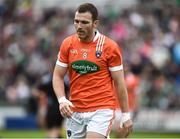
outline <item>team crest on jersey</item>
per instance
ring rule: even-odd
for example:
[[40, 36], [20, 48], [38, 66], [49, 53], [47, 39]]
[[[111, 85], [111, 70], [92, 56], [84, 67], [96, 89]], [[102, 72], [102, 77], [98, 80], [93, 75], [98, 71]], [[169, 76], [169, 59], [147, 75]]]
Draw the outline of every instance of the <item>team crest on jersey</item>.
[[78, 73], [82, 75], [82, 74], [86, 74], [96, 72], [100, 70], [100, 67], [95, 63], [89, 61], [83, 60], [78, 60], [80, 61], [76, 61], [71, 64], [72, 69]]
[[102, 54], [103, 49], [105, 40], [105, 36], [104, 35], [100, 35], [97, 42], [96, 47], [96, 53], [95, 54], [97, 58], [100, 58]]
[[101, 51], [96, 51], [96, 57], [99, 58], [101, 57], [102, 53]]

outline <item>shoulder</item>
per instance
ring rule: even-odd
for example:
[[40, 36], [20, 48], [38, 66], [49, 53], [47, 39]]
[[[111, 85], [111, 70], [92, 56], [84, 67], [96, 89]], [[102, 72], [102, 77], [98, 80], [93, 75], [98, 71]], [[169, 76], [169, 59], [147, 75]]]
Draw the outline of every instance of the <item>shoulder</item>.
[[65, 38], [62, 43], [68, 43], [72, 42], [75, 38], [75, 34], [71, 35]]
[[66, 48], [70, 46], [71, 46], [71, 45], [75, 39], [75, 35], [71, 35], [67, 37], [66, 37], [62, 42], [60, 46], [61, 47], [66, 47]]
[[105, 45], [108, 50], [111, 49], [111, 50], [118, 49], [121, 47], [116, 43], [118, 42], [116, 42], [112, 39], [109, 37], [105, 36]]
[[117, 46], [117, 44], [114, 40], [107, 36], [105, 36], [106, 38], [106, 43], [108, 43], [110, 45]]

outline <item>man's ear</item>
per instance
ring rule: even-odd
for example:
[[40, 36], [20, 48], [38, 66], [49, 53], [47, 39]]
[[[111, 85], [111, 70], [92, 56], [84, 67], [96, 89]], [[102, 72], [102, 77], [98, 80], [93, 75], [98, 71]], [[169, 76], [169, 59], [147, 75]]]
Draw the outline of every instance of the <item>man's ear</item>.
[[99, 20], [95, 20], [93, 23], [93, 27], [96, 28], [99, 26], [100, 21]]

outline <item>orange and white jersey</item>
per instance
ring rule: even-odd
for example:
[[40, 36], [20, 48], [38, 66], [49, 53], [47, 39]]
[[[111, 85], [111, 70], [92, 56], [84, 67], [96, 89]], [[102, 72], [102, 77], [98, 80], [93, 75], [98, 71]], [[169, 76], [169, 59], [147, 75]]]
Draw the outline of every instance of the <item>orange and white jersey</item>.
[[69, 71], [70, 83], [70, 100], [75, 107], [73, 111], [79, 112], [83, 112], [94, 111], [100, 109], [105, 109], [109, 108], [111, 109], [115, 109], [115, 98], [113, 90], [113, 84], [111, 76], [109, 71], [115, 71], [123, 69], [121, 52], [118, 45], [114, 41], [107, 37], [101, 34], [97, 31], [95, 36], [92, 42], [85, 43], [80, 41], [75, 34], [70, 36], [63, 41], [60, 47], [58, 58], [56, 64], [63, 67], [67, 67]]

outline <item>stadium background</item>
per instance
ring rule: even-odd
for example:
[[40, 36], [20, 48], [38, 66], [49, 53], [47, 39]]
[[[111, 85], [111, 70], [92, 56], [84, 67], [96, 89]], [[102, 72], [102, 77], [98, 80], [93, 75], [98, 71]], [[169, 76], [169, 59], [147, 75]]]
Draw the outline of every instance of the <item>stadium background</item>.
[[45, 137], [44, 130], [39, 128], [37, 124], [36, 113], [36, 102], [32, 106], [29, 102], [35, 98], [36, 94], [34, 87], [42, 76], [46, 73], [51, 72], [56, 60], [58, 49], [58, 45], [65, 37], [74, 32], [73, 23], [74, 10], [80, 3], [89, 2], [96, 4], [99, 10], [101, 24], [99, 30], [117, 41], [122, 47], [125, 66], [125, 70], [130, 70], [139, 77], [140, 83], [138, 86], [138, 109], [137, 114], [134, 120], [134, 134], [130, 137], [156, 137], [160, 136], [167, 137], [180, 137], [180, 74], [180, 0], [87, 0], [10, 0], [0, 0], [0, 137]]

